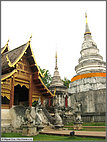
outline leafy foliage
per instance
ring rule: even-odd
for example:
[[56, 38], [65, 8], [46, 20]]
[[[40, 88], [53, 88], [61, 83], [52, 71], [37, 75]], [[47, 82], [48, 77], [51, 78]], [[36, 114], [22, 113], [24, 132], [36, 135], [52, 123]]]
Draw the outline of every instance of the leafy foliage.
[[69, 85], [71, 81], [65, 77], [64, 76], [64, 80], [62, 80], [64, 84], [64, 87], [65, 85], [68, 89], [69, 87]]
[[49, 70], [43, 69], [42, 69], [39, 67], [42, 74], [45, 72], [46, 72], [44, 76], [44, 78], [42, 78], [42, 80], [47, 87], [49, 87], [52, 80], [51, 74], [50, 74]]
[[[48, 87], [49, 87], [52, 80], [52, 77], [50, 73], [49, 70], [43, 69], [40, 68], [40, 66], [39, 66], [40, 70], [43, 75], [45, 73], [45, 75], [44, 78], [41, 79], [43, 80], [44, 84]], [[64, 86], [66, 86], [67, 88], [69, 88], [69, 85], [71, 81], [65, 77], [64, 77], [64, 79], [62, 80], [64, 84]], [[46, 73], [45, 72], [46, 72]]]
[[34, 101], [32, 104], [33, 107], [37, 107], [36, 106], [38, 102], [39, 101]]

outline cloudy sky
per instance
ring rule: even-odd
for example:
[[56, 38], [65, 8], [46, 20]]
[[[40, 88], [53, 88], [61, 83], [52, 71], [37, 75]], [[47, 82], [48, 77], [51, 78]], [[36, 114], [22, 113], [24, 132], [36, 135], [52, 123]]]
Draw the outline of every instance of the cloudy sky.
[[87, 12], [87, 15], [89, 27], [92, 34], [93, 39], [96, 43], [100, 51], [99, 53], [103, 56], [104, 62], [106, 59], [106, 1], [84, 1], [86, 2], [80, 1], [81, 2], [75, 1], [37, 1], [23, 1], [25, 2], [14, 1], [8, 2], [2, 1], [1, 4], [1, 48], [5, 45], [9, 38], [9, 46], [11, 50], [27, 42], [32, 33], [32, 39], [31, 43], [34, 54], [38, 65], [42, 68], [48, 69], [53, 77], [55, 62], [55, 53], [57, 49], [58, 57], [58, 66], [61, 78], [68, 77], [66, 78], [71, 79], [75, 74], [76, 76], [75, 67], [78, 63], [78, 59], [80, 58], [80, 52], [82, 43], [84, 39], [85, 25], [85, 12]]

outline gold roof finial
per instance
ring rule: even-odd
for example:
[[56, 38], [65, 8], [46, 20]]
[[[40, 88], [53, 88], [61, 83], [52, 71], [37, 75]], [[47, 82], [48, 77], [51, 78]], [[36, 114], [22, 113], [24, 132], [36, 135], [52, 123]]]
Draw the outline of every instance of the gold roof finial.
[[88, 23], [87, 20], [87, 13], [85, 12], [86, 24]]
[[56, 57], [55, 65], [55, 69], [58, 69], [57, 64], [57, 50], [56, 52], [55, 59]]
[[32, 38], [32, 33], [29, 39], [29, 43], [30, 42]]
[[56, 53], [55, 57], [57, 58], [57, 50]]
[[8, 45], [9, 42], [9, 37], [7, 43]]

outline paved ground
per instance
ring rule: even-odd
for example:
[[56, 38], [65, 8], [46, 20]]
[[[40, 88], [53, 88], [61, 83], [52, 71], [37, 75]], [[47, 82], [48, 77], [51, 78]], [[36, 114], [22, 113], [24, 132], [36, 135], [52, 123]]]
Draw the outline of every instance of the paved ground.
[[[81, 127], [88, 128], [106, 128], [106, 126], [83, 126]], [[66, 126], [66, 125], [63, 127], [74, 127], [72, 126]]]
[[[75, 131], [75, 136], [82, 136], [89, 137], [93, 137], [106, 138], [106, 132], [103, 132], [99, 131], [101, 132], [97, 131]], [[47, 134], [58, 135], [66, 135], [67, 136], [71, 134], [69, 133], [73, 131], [71, 130], [56, 130], [50, 129], [46, 129], [42, 132], [39, 133], [43, 134]]]

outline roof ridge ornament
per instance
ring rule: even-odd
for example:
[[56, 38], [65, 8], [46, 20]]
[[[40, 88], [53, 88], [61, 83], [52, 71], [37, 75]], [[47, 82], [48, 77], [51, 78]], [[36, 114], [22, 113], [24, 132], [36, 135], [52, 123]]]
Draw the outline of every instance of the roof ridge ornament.
[[7, 46], [9, 42], [9, 37], [8, 40], [6, 44]]
[[1, 49], [1, 54], [5, 51], [6, 47], [9, 52], [9, 45], [8, 47], [9, 38], [3, 49], [2, 51]]
[[47, 71], [46, 69], [43, 74], [42, 72], [41, 74], [41, 70], [40, 73], [42, 78], [44, 78]]
[[32, 33], [29, 39], [29, 43], [30, 42], [32, 38]]

